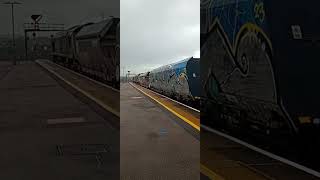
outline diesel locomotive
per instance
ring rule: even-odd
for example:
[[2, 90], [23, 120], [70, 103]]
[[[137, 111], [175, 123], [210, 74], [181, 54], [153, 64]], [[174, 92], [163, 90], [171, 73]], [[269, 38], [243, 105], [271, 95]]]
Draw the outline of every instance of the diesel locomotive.
[[100, 81], [119, 90], [120, 76], [120, 18], [111, 17], [102, 21], [94, 23], [88, 23], [74, 26], [62, 32], [57, 33], [52, 40], [53, 53], [52, 54], [53, 61]]

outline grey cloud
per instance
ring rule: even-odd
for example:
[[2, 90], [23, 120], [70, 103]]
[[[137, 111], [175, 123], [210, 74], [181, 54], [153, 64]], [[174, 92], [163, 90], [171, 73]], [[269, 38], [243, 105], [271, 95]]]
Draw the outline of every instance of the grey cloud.
[[155, 66], [171, 63], [185, 57], [198, 54], [200, 37], [200, 1], [196, 0], [190, 0], [186, 1], [182, 0], [163, 0], [159, 1], [141, 0], [121, 0], [121, 66], [135, 73], [138, 73], [142, 70], [154, 67]]
[[[42, 22], [55, 23], [61, 23], [66, 25], [66, 27], [76, 24], [96, 19], [102, 17], [102, 13], [106, 17], [111, 15], [119, 17], [120, 13], [120, 0], [15, 0], [23, 4], [15, 6], [15, 17], [16, 33], [23, 34], [23, 23], [27, 22], [31, 22], [30, 16], [33, 14], [43, 14]], [[0, 5], [0, 21], [1, 23], [0, 34], [6, 34], [11, 33], [11, 8], [7, 5], [3, 5], [2, 2], [5, 2], [9, 0], [2, 0]]]

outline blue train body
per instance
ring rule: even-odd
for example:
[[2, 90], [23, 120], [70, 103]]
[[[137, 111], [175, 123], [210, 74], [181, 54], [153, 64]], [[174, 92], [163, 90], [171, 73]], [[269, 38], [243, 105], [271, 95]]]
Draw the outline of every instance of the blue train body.
[[320, 56], [316, 45], [318, 41], [320, 26], [314, 23], [320, 18], [317, 8], [320, 3], [314, 0], [307, 3], [286, 0], [278, 1], [256, 0], [201, 0], [201, 70], [203, 94], [205, 100], [203, 114], [207, 113], [216, 118], [207, 120], [218, 126], [230, 129], [245, 129], [269, 136], [282, 137], [278, 134], [296, 134], [301, 126], [319, 122], [320, 117], [319, 104], [319, 96], [320, 86], [316, 82], [318, 78], [317, 74], [320, 63], [316, 59]]
[[191, 57], [180, 61], [179, 62], [163, 66], [146, 73], [142, 73], [133, 78], [135, 82], [147, 88], [149, 88], [167, 96], [172, 97], [180, 101], [194, 104], [194, 103], [199, 101], [200, 97], [200, 87], [201, 89], [200, 82], [200, 59]]
[[273, 55], [272, 44], [270, 39], [268, 17], [265, 10], [265, 0], [204, 0], [201, 3], [201, 54], [202, 60], [201, 64], [202, 84], [206, 109], [202, 110], [203, 114], [207, 113], [214, 118], [210, 121], [221, 127], [233, 129], [246, 129], [258, 132], [269, 136], [278, 134], [294, 132], [295, 126], [291, 120], [287, 118], [278, 98], [275, 74], [273, 64]]

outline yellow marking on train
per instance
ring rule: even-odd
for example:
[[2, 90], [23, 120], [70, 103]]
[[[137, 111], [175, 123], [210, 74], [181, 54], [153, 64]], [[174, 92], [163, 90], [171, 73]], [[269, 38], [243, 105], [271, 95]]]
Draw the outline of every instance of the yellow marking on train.
[[120, 113], [100, 100], [96, 98], [90, 94], [86, 92], [77, 86], [67, 80], [61, 76], [57, 73], [52, 70], [49, 65], [45, 65], [45, 64], [39, 61], [37, 61], [37, 63], [46, 69], [50, 72], [52, 73], [60, 79], [67, 83], [70, 86], [75, 89], [89, 98], [94, 101], [105, 109], [118, 117], [120, 117]]
[[209, 179], [214, 180], [224, 180], [224, 178], [223, 178], [217, 174], [212, 171], [204, 165], [202, 164], [200, 164], [200, 169], [201, 173], [208, 177]]
[[159, 104], [166, 108], [168, 110], [172, 113], [177, 116], [181, 119], [183, 120], [193, 127], [199, 131], [200, 131], [200, 126], [199, 126], [195, 124], [191, 121], [186, 118], [175, 111], [167, 106], [163, 103], [158, 100], [142, 90], [131, 83], [130, 83], [131, 85], [147, 96], [155, 101]]
[[302, 124], [311, 123], [311, 117], [307, 116], [300, 116], [302, 117], [298, 117], [300, 123]]

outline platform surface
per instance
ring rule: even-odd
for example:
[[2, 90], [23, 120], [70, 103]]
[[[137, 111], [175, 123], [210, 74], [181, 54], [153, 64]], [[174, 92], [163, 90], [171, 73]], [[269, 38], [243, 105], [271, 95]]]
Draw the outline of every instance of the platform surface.
[[1, 167], [0, 179], [22, 180], [60, 180], [73, 179], [82, 180], [119, 179], [119, 131], [110, 126], [99, 114], [94, 111], [86, 104], [78, 99], [72, 94], [60, 86], [51, 76], [35, 63], [27, 62], [12, 66], [0, 62], [0, 140], [1, 144], [0, 153], [0, 169]]
[[[308, 179], [312, 180], [317, 178], [307, 173], [289, 165], [281, 162], [279, 160], [271, 158], [261, 153], [255, 151], [242, 144], [237, 141], [233, 141], [216, 133], [207, 131], [206, 128], [201, 128], [201, 162], [199, 162], [201, 179], [230, 180], [244, 179], [253, 180], [298, 179]], [[200, 120], [200, 112], [192, 108], [184, 106], [174, 100], [171, 100], [150, 90], [133, 83], [130, 83], [135, 89], [148, 97], [151, 102], [155, 103], [159, 106], [162, 106], [165, 111], [172, 114], [178, 118], [177, 122], [188, 124], [196, 130]], [[138, 97], [131, 97], [134, 99], [141, 99]], [[184, 129], [189, 130], [189, 127]]]
[[120, 104], [121, 108], [121, 115], [120, 126], [121, 130], [120, 137], [120, 143], [121, 147], [120, 154], [121, 179], [144, 180], [164, 179], [187, 180], [191, 180], [200, 179], [200, 141], [177, 123], [175, 117], [169, 112], [140, 92], [128, 83], [123, 83], [121, 86]]
[[[120, 103], [119, 99], [120, 95], [120, 91], [109, 86], [97, 81], [87, 77], [77, 72], [71, 70], [67, 68], [52, 62], [52, 61], [44, 59], [39, 59], [35, 61], [45, 69], [52, 74], [59, 77], [57, 79], [62, 79], [70, 84], [75, 87], [76, 90], [80, 92], [85, 93], [86, 96], [90, 96], [90, 98], [99, 103], [108, 111], [118, 118], [119, 118], [120, 107]], [[116, 122], [119, 124], [119, 121]]]

